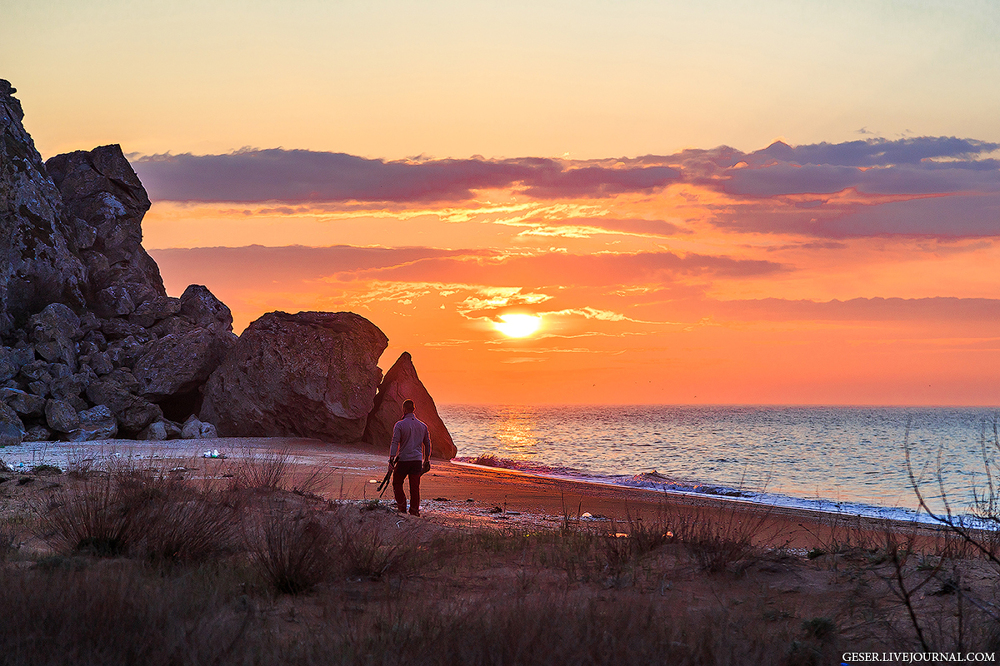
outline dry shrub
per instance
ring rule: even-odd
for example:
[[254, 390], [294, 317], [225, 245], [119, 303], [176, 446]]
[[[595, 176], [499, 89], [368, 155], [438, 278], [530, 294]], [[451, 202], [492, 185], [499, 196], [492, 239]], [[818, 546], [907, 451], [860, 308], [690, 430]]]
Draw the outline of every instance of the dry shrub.
[[140, 512], [144, 499], [129, 488], [123, 487], [114, 481], [110, 474], [86, 481], [80, 490], [61, 493], [54, 498], [47, 512], [43, 514], [41, 524], [49, 541], [58, 549], [68, 552], [86, 552], [101, 556], [118, 556], [135, 547], [141, 539], [146, 527], [140, 520]]
[[233, 472], [230, 483], [230, 490], [258, 490], [273, 491], [283, 489], [286, 478], [290, 471], [292, 463], [290, 459], [291, 455], [289, 449], [285, 448], [279, 450], [260, 452], [249, 450], [244, 451]]
[[316, 510], [298, 510], [293, 513], [276, 501], [268, 500], [262, 510], [252, 513], [244, 523], [244, 541], [252, 562], [261, 575], [276, 591], [286, 594], [297, 594], [308, 591], [330, 575], [333, 563], [332, 554], [334, 543], [329, 529]]
[[163, 561], [190, 561], [203, 560], [227, 549], [231, 546], [237, 521], [237, 511], [224, 497], [216, 493], [189, 493], [177, 488], [161, 501], [149, 503], [143, 512], [147, 527], [142, 546], [145, 555], [151, 559]]
[[224, 495], [210, 490], [193, 491], [179, 481], [133, 467], [119, 466], [109, 473], [86, 478], [80, 488], [57, 495], [41, 519], [44, 535], [58, 549], [64, 552], [80, 552], [103, 556], [131, 555], [166, 561], [200, 560], [230, 547], [236, 510]]
[[173, 666], [204, 664], [250, 663], [246, 639], [259, 622], [252, 604], [227, 588], [234, 588], [228, 581], [216, 581], [216, 573], [166, 577], [137, 563], [127, 561], [105, 562], [91, 560], [78, 567], [37, 568], [33, 570], [0, 568], [0, 662], [14, 666], [49, 664], [79, 664]]
[[633, 516], [629, 513], [625, 524], [621, 526], [613, 525], [613, 534], [608, 535], [602, 539], [602, 545], [608, 565], [612, 568], [635, 562], [674, 540], [674, 535], [669, 526], [662, 518], [650, 521], [645, 521], [639, 516]]
[[416, 533], [405, 519], [398, 525], [393, 525], [380, 516], [353, 511], [350, 507], [340, 505], [332, 515], [332, 530], [336, 546], [339, 566], [342, 572], [351, 576], [361, 576], [377, 579], [387, 574], [405, 574], [421, 565], [427, 552], [421, 545]]
[[[728, 611], [676, 613], [676, 601], [652, 596], [620, 593], [624, 598], [612, 602], [590, 595], [540, 594], [522, 595], [501, 594], [476, 602], [457, 600], [432, 601], [406, 600], [405, 612], [380, 613], [369, 630], [345, 632], [341, 640], [313, 647], [314, 662], [365, 663], [453, 664], [474, 666], [500, 664], [613, 664], [625, 666], [717, 664], [767, 664], [840, 663], [837, 640], [814, 641], [804, 634], [797, 623], [762, 623], [756, 615]], [[338, 655], [352, 655], [344, 660]]]
[[252, 563], [268, 584], [280, 594], [297, 594], [311, 590], [318, 584], [337, 576], [362, 577], [373, 580], [388, 574], [404, 575], [426, 563], [430, 551], [421, 544], [412, 528], [394, 525], [380, 516], [344, 505], [326, 505], [327, 509], [290, 508], [279, 495], [268, 500], [260, 510], [248, 514], [244, 523], [244, 542]]
[[6, 561], [17, 549], [17, 539], [18, 533], [10, 524], [0, 524], [0, 562]]
[[674, 539], [682, 543], [691, 554], [702, 570], [712, 573], [720, 573], [747, 560], [756, 552], [758, 544], [766, 542], [773, 536], [773, 528], [769, 528], [770, 512], [766, 507], [697, 505], [688, 509], [677, 511], [666, 510], [665, 522]]

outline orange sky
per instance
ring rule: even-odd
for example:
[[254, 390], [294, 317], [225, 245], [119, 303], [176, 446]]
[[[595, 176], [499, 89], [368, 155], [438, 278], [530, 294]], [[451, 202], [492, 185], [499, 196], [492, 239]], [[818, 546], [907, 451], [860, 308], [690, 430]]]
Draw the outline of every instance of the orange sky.
[[[157, 202], [145, 220], [145, 243], [159, 264], [170, 293], [179, 294], [189, 282], [205, 283], [232, 308], [238, 330], [267, 310], [354, 310], [376, 322], [391, 340], [381, 365], [410, 350], [421, 375], [441, 402], [565, 403], [999, 404], [1000, 390], [989, 369], [1000, 367], [1000, 301], [996, 297], [998, 176], [992, 143], [926, 138], [791, 147], [780, 143], [758, 152], [696, 151], [623, 161], [475, 160], [385, 162], [294, 151], [138, 159], [134, 165]], [[541, 316], [541, 328], [528, 338], [508, 338], [494, 325], [511, 312]]]
[[[118, 142], [129, 157], [155, 202], [144, 223], [145, 246], [158, 262], [171, 295], [202, 282], [232, 307], [238, 330], [268, 310], [354, 310], [371, 318], [390, 338], [383, 369], [406, 349], [438, 401], [525, 403], [770, 403], [998, 405], [1000, 186], [1000, 4], [979, 1], [915, 2], [908, 0], [621, 0], [616, 2], [427, 0], [256, 0], [36, 0], [5, 5], [0, 26], [0, 76], [13, 82], [26, 112], [25, 123], [43, 157]], [[516, 340], [495, 328], [501, 316], [518, 313], [541, 317], [538, 333]]]

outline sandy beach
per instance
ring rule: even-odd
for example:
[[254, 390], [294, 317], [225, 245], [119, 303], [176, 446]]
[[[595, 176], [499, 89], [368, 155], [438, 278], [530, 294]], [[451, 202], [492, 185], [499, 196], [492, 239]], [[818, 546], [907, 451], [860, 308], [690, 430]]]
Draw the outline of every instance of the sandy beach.
[[[289, 653], [300, 663], [382, 663], [401, 650], [416, 650], [410, 663], [581, 663], [600, 654], [593, 663], [830, 664], [852, 650], [918, 652], [935, 647], [992, 650], [996, 642], [990, 610], [996, 602], [995, 567], [982, 554], [935, 528], [761, 505], [730, 498], [679, 494], [530, 475], [522, 472], [435, 460], [422, 482], [421, 517], [396, 514], [389, 490], [380, 498], [375, 489], [386, 471], [386, 453], [300, 438], [224, 438], [151, 443], [122, 440], [12, 447], [0, 453], [12, 470], [0, 475], [0, 572], [1, 644], [22, 653], [24, 663], [73, 650], [164, 659], [176, 649], [200, 650], [218, 663], [287, 663]], [[129, 528], [128, 515], [141, 516], [140, 531], [110, 538], [106, 529]], [[99, 629], [138, 621], [132, 634]]]
[[[662, 521], [669, 515], [694, 517], [707, 521], [754, 521], [754, 544], [805, 551], [836, 538], [838, 531], [862, 531], [874, 535], [889, 529], [931, 537], [941, 531], [936, 528], [880, 519], [764, 505], [736, 498], [654, 490], [535, 475], [515, 470], [434, 459], [431, 471], [421, 479], [421, 521], [456, 527], [507, 527], [557, 529], [570, 523], [620, 533], [631, 520]], [[51, 443], [35, 445], [44, 452], [43, 458], [64, 467], [60, 460], [100, 467], [102, 459], [130, 457], [151, 468], [182, 470], [187, 479], [223, 478], [242, 460], [286, 458], [292, 485], [299, 484], [327, 500], [380, 500], [387, 506], [392, 506], [392, 487], [379, 495], [376, 487], [387, 469], [387, 454], [377, 449], [333, 444], [307, 438], [220, 438], [150, 443], [122, 440], [79, 443]], [[206, 452], [218, 452], [221, 458], [205, 458]]]

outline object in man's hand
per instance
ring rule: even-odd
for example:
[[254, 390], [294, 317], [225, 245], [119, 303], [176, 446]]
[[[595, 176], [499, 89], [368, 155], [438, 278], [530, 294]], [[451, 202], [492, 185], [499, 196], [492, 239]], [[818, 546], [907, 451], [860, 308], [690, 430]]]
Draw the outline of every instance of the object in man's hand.
[[377, 490], [381, 495], [385, 490], [388, 486], [394, 469], [394, 466], [390, 464], [384, 477], [380, 484], [378, 485]]
[[430, 462], [431, 461], [427, 460], [423, 462], [423, 463], [421, 471], [421, 474], [426, 474], [430, 469]]

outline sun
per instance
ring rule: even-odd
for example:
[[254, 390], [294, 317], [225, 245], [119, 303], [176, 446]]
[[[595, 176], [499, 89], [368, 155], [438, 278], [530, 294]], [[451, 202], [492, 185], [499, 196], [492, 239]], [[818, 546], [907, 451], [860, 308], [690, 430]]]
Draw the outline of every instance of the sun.
[[506, 314], [499, 316], [500, 322], [493, 322], [494, 328], [508, 337], [519, 338], [527, 337], [533, 334], [540, 328], [542, 321], [540, 316], [521, 314]]

